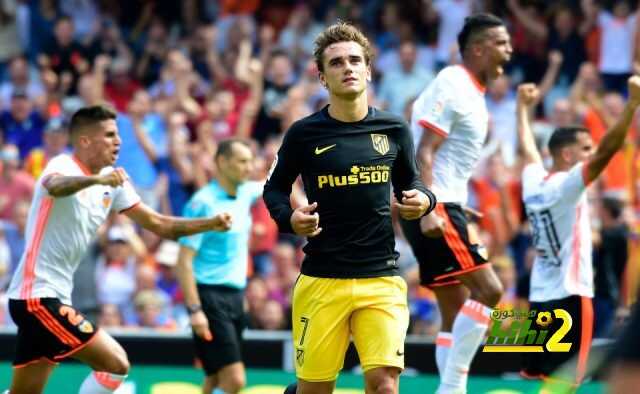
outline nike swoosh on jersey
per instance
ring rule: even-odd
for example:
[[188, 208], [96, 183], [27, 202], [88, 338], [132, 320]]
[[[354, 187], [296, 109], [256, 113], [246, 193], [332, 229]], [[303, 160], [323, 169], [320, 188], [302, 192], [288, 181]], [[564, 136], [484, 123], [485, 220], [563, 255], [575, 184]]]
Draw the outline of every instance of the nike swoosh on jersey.
[[319, 155], [331, 149], [337, 145], [335, 144], [331, 145], [330, 145], [323, 148], [317, 147], [315, 149], [315, 154], [318, 155]]

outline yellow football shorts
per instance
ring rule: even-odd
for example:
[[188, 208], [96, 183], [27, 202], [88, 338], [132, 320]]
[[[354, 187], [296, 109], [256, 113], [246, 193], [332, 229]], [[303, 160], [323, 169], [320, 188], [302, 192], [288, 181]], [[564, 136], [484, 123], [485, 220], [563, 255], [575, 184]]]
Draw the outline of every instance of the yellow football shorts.
[[300, 275], [294, 289], [292, 304], [294, 355], [297, 377], [304, 380], [314, 382], [335, 380], [343, 366], [345, 354], [352, 336], [364, 372], [377, 367], [391, 367], [404, 368], [404, 342], [409, 322], [409, 312], [407, 304], [407, 287], [403, 278], [399, 276], [353, 279], [320, 278]]

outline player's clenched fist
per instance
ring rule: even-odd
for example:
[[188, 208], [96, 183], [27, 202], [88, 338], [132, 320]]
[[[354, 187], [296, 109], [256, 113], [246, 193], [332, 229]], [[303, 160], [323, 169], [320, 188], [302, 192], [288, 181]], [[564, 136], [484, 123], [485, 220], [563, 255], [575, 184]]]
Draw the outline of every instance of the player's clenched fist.
[[517, 94], [517, 98], [518, 102], [523, 104], [526, 106], [530, 106], [536, 104], [539, 98], [539, 91], [534, 83], [526, 83], [518, 86]]
[[322, 230], [322, 228], [318, 227], [319, 223], [319, 214], [315, 211], [317, 207], [317, 201], [312, 204], [297, 208], [293, 213], [290, 220], [293, 229], [296, 234], [309, 237], [313, 237], [319, 234]]
[[222, 213], [213, 217], [211, 225], [211, 230], [216, 231], [226, 231], [230, 229], [232, 224], [232, 216], [228, 213]]
[[122, 167], [118, 167], [111, 172], [107, 174], [101, 175], [98, 179], [98, 183], [102, 185], [106, 185], [114, 187], [120, 186], [129, 179], [128, 175]]

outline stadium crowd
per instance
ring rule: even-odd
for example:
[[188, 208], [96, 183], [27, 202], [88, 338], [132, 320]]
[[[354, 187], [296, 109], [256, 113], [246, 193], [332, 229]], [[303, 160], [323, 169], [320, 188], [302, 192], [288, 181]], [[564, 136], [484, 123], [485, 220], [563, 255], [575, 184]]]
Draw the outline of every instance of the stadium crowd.
[[[619, 116], [625, 104], [626, 79], [633, 73], [640, 73], [636, 1], [454, 0], [336, 0], [332, 1], [186, 0], [180, 2], [96, 0], [1, 0], [0, 7], [0, 325], [11, 325], [4, 292], [25, 248], [24, 233], [33, 187], [48, 159], [68, 149], [67, 120], [81, 106], [107, 102], [117, 110], [122, 144], [117, 165], [124, 167], [145, 203], [165, 213], [180, 214], [189, 197], [216, 174], [213, 158], [218, 140], [233, 136], [250, 139], [255, 155], [253, 180], [265, 180], [284, 133], [293, 122], [325, 106], [328, 94], [319, 83], [312, 55], [314, 38], [325, 26], [339, 18], [351, 21], [364, 30], [375, 47], [370, 103], [408, 118], [415, 98], [443, 66], [459, 61], [455, 37], [469, 13], [486, 10], [505, 18], [513, 38], [514, 56], [507, 73], [487, 87], [486, 100], [492, 119], [482, 162], [472, 179], [469, 206], [482, 214], [474, 221], [506, 291], [499, 308], [526, 307], [529, 273], [534, 252], [521, 200], [521, 159], [517, 140], [515, 87], [522, 82], [537, 82], [545, 98], [536, 112], [535, 133], [542, 147], [554, 127], [578, 123], [588, 127], [596, 143]], [[151, 327], [166, 330], [185, 330], [189, 322], [174, 271], [179, 245], [140, 230], [120, 214], [105, 226], [75, 276], [74, 306], [106, 327]], [[625, 145], [599, 182], [590, 189], [593, 211], [596, 336], [610, 336], [634, 299], [640, 254], [640, 116]], [[245, 306], [250, 329], [289, 329], [290, 294], [299, 271], [304, 239], [279, 233], [262, 200], [254, 208]], [[433, 295], [419, 284], [416, 260], [397, 225], [396, 238], [402, 272], [409, 285], [411, 316], [410, 333], [433, 336], [438, 332], [439, 316]], [[301, 204], [305, 197], [300, 187], [296, 198]]]

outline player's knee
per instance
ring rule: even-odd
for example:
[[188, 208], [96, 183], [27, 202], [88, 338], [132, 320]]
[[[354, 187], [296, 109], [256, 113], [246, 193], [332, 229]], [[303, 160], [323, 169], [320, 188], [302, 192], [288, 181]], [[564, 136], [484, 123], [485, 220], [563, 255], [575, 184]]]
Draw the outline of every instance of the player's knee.
[[108, 364], [108, 368], [107, 372], [119, 375], [127, 375], [130, 368], [130, 364], [126, 354], [123, 350], [122, 352], [118, 352], [113, 356]]
[[388, 378], [382, 380], [376, 384], [373, 388], [372, 393], [377, 394], [396, 394], [396, 386], [395, 382], [392, 378]]
[[368, 392], [376, 394], [394, 394], [398, 391], [396, 390], [397, 384], [397, 372], [390, 368], [385, 368], [385, 372], [379, 371], [375, 372], [383, 372], [370, 375], [367, 380]]
[[502, 284], [499, 282], [497, 282], [487, 286], [484, 286], [482, 290], [479, 294], [479, 301], [483, 304], [487, 306], [492, 308], [496, 306], [500, 301], [504, 292]]
[[220, 380], [218, 387], [226, 393], [233, 394], [240, 392], [246, 384], [246, 380], [243, 374], [234, 374]]

